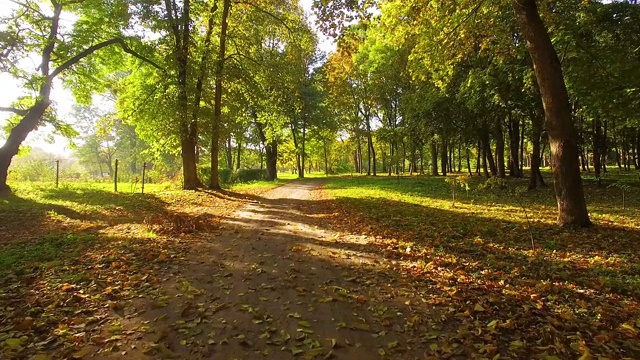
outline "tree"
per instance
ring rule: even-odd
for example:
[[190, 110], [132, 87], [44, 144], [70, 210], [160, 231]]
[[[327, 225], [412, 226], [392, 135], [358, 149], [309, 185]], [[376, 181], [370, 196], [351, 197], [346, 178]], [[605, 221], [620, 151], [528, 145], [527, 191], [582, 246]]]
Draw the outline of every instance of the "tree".
[[[573, 126], [571, 109], [559, 60], [547, 31], [539, 15], [535, 0], [512, 0], [510, 10], [508, 3], [476, 1], [414, 3], [401, 1], [378, 2], [380, 13], [379, 20], [372, 20], [367, 9], [373, 2], [334, 1], [329, 3], [316, 1], [314, 5], [325, 25], [325, 30], [339, 29], [343, 36], [356, 26], [380, 26], [383, 30], [371, 39], [375, 43], [384, 42], [393, 49], [408, 51], [408, 67], [414, 89], [420, 89], [420, 83], [430, 84], [439, 91], [417, 93], [421, 100], [428, 94], [433, 95], [433, 101], [424, 101], [407, 113], [407, 120], [419, 113], [428, 124], [434, 174], [438, 173], [436, 164], [439, 154], [443, 173], [451, 170], [456, 141], [471, 143], [469, 138], [464, 138], [464, 128], [474, 128], [478, 134], [479, 150], [478, 164], [482, 161], [486, 175], [505, 176], [505, 124], [508, 130], [511, 174], [518, 175], [522, 166], [519, 150], [525, 148], [522, 142], [525, 126], [520, 126], [520, 118], [528, 118], [533, 125], [531, 135], [533, 143], [538, 145], [542, 127], [538, 125], [539, 115], [535, 112], [536, 101], [519, 101], [528, 97], [520, 95], [533, 93], [524, 76], [510, 74], [526, 74], [527, 61], [519, 50], [526, 40], [546, 116], [546, 125], [554, 161], [555, 184], [558, 201], [558, 224], [578, 227], [590, 225], [579, 171], [577, 167], [577, 135]], [[353, 15], [361, 22], [344, 29], [333, 23], [333, 19]], [[537, 159], [533, 162], [532, 185], [538, 185], [541, 179]], [[534, 152], [539, 151], [539, 146], [534, 146]], [[555, 14], [561, 6], [555, 6]]]
[[[100, 2], [93, 2], [84, 6], [80, 6], [74, 2], [62, 2], [51, 0], [50, 9], [43, 9], [39, 4], [27, 1], [17, 3], [18, 7], [7, 17], [0, 19], [6, 29], [1, 38], [3, 51], [0, 60], [0, 67], [17, 78], [27, 79], [25, 85], [35, 93], [28, 101], [21, 102], [22, 107], [0, 108], [0, 110], [13, 112], [20, 118], [11, 129], [8, 138], [0, 149], [0, 192], [8, 192], [7, 177], [12, 158], [18, 153], [20, 146], [28, 135], [39, 126], [51, 104], [50, 97], [54, 79], [97, 51], [113, 46], [118, 46], [121, 50], [157, 67], [155, 63], [131, 49], [123, 37], [118, 32], [119, 28], [107, 30], [92, 27], [92, 35], [104, 32], [107, 36], [116, 33], [116, 37], [106, 39], [80, 32], [75, 29], [68, 33], [60, 29], [60, 19], [64, 8], [80, 16], [80, 27], [85, 24], [82, 20], [84, 16], [106, 15], [112, 12], [114, 16], [109, 25], [122, 25], [125, 20], [118, 17], [122, 12], [117, 11], [119, 3], [104, 4]], [[20, 61], [35, 52], [40, 54], [39, 72], [30, 72], [19, 67]], [[36, 30], [23, 34], [23, 28], [32, 28]], [[52, 15], [46, 15], [49, 10]]]
[[577, 135], [571, 116], [571, 109], [559, 59], [539, 14], [535, 0], [512, 0], [513, 7], [522, 32], [527, 42], [530, 55], [532, 59], [545, 112], [545, 124], [548, 134], [553, 157], [553, 167], [558, 208], [558, 223], [563, 226], [587, 227], [591, 225], [587, 210], [578, 163]]

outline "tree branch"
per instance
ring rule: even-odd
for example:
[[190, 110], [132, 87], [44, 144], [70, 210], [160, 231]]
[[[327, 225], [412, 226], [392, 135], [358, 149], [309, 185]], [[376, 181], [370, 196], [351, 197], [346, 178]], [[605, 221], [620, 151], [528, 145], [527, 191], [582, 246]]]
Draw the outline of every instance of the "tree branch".
[[261, 63], [254, 59], [249, 56], [239, 52], [234, 52], [236, 53], [231, 54], [226, 57], [225, 56], [225, 61], [234, 58], [235, 56], [239, 56], [246, 59], [255, 64], [261, 66], [265, 64]]
[[12, 112], [18, 115], [25, 116], [28, 112], [28, 110], [19, 109], [15, 108], [7, 107], [0, 107], [0, 112]]
[[143, 61], [164, 72], [167, 71], [151, 60], [138, 53], [133, 50], [120, 38], [115, 38], [91, 46], [68, 60], [59, 66], [51, 73], [50, 77], [53, 78], [60, 74], [62, 71], [66, 70], [84, 58], [90, 55], [96, 51], [108, 46], [116, 44], [120, 46], [124, 52], [129, 54]]
[[165, 6], [167, 14], [168, 19], [173, 33], [176, 46], [176, 48], [181, 48], [181, 40], [180, 33], [178, 25], [175, 19], [177, 18], [173, 15], [174, 13], [174, 7], [173, 9], [171, 0], [165, 0]]
[[452, 30], [445, 34], [445, 38], [447, 39], [454, 33], [465, 23], [469, 20], [476, 14], [485, 2], [487, 0], [481, 0], [465, 17], [460, 23], [456, 24]]
[[259, 6], [253, 3], [248, 2], [244, 1], [236, 1], [238, 2], [234, 2], [234, 4], [242, 4], [251, 6], [258, 10], [258, 11], [263, 13], [271, 17], [282, 24], [290, 33], [293, 33], [293, 31], [284, 20], [275, 15]]
[[25, 9], [30, 10], [36, 13], [42, 17], [44, 21], [45, 20], [53, 20], [53, 17], [49, 16], [47, 16], [39, 9], [37, 9], [33, 7], [28, 4], [22, 3], [18, 1], [14, 0], [10, 0], [10, 2], [25, 8]]

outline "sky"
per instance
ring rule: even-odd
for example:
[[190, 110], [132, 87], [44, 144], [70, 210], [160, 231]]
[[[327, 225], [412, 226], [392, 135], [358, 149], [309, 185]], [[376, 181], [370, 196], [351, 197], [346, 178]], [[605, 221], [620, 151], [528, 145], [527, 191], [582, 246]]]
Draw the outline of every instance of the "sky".
[[[31, 133], [27, 138], [25, 144], [33, 147], [37, 147], [51, 153], [66, 157], [70, 156], [72, 151], [69, 147], [69, 143], [67, 139], [57, 136], [53, 136], [53, 144], [46, 140], [51, 138], [52, 131], [51, 127], [44, 127]], [[12, 77], [5, 73], [0, 73], [0, 107], [9, 107], [19, 96], [27, 94]], [[63, 87], [59, 81], [55, 81], [51, 95], [58, 116], [63, 119], [69, 116], [73, 105], [75, 101], [71, 93]], [[335, 50], [335, 42], [317, 31], [319, 40], [319, 49], [324, 52], [329, 53]], [[299, 0], [299, 4], [303, 7], [311, 25], [316, 28], [314, 24], [316, 18], [313, 14], [311, 8], [313, 0]], [[8, 14], [15, 4], [9, 0], [0, 0], [0, 16]], [[0, 125], [4, 126], [5, 123], [10, 114], [5, 112], [0, 112]], [[24, 66], [36, 68], [38, 64], [32, 64], [28, 61]], [[0, 133], [0, 144], [4, 143], [4, 137]]]

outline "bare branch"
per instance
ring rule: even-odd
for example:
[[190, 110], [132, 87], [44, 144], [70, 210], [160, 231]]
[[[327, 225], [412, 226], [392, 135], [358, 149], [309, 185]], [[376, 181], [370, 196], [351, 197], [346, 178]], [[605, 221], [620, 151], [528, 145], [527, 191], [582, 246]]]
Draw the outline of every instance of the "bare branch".
[[123, 39], [119, 38], [115, 38], [91, 46], [68, 60], [58, 67], [51, 73], [50, 77], [53, 78], [60, 74], [63, 71], [69, 68], [84, 58], [90, 55], [96, 51], [105, 47], [116, 44], [120, 46], [124, 52], [129, 54], [147, 63], [164, 72], [166, 72], [163, 68], [151, 60], [138, 53], [133, 50], [125, 43]]
[[237, 52], [227, 56], [225, 59], [225, 61], [236, 57], [237, 56], [244, 58], [257, 65], [262, 66], [263, 64], [249, 56], [239, 52]]
[[19, 109], [15, 108], [7, 107], [0, 107], [0, 112], [12, 112], [18, 115], [25, 116], [28, 112], [28, 110]]
[[28, 4], [24, 3], [14, 0], [9, 0], [13, 3], [20, 6], [25, 8], [26, 9], [34, 12], [41, 16], [44, 20], [53, 20], [53, 17], [45, 15], [40, 9], [37, 9], [33, 7]]
[[272, 13], [253, 3], [242, 1], [236, 1], [238, 2], [234, 2], [234, 4], [242, 4], [251, 6], [258, 10], [258, 11], [263, 13], [271, 17], [282, 24], [290, 33], [293, 33], [293, 31], [284, 20]]
[[177, 23], [176, 22], [176, 16], [172, 15], [174, 14], [174, 6], [172, 6], [172, 4], [171, 0], [165, 0], [165, 8], [167, 13], [167, 17], [171, 27], [173, 33], [176, 46], [176, 48], [180, 48], [181, 46], [181, 40], [179, 28]]
[[476, 14], [485, 2], [487, 0], [481, 0], [465, 17], [460, 23], [456, 24], [452, 30], [445, 34], [445, 36], [447, 39], [454, 33], [458, 30], [458, 28], [471, 19], [471, 17], [476, 15]]

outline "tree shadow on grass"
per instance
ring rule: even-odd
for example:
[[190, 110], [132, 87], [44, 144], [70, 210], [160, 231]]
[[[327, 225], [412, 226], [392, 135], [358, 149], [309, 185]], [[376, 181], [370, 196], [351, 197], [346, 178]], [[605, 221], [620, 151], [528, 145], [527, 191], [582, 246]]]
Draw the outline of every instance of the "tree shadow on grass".
[[[637, 229], [614, 226], [600, 226], [594, 229], [575, 231], [562, 229], [554, 225], [535, 221], [528, 224], [524, 219], [517, 221], [518, 214], [500, 214], [504, 219], [474, 216], [455, 211], [433, 208], [396, 201], [373, 199], [339, 198], [335, 201], [339, 209], [351, 212], [340, 217], [351, 219], [348, 224], [338, 221], [336, 225], [346, 231], [352, 230], [389, 239], [399, 239], [408, 244], [412, 243], [421, 248], [428, 248], [427, 254], [418, 254], [414, 261], [422, 256], [441, 253], [463, 258], [468, 263], [494, 267], [496, 271], [510, 272], [517, 268], [526, 268], [522, 275], [538, 280], [565, 281], [571, 280], [585, 286], [595, 286], [604, 274], [609, 274], [611, 278], [624, 277], [640, 270], [640, 264], [637, 256], [640, 244], [640, 233]], [[403, 246], [392, 241], [390, 252], [410, 259], [412, 254], [402, 254]], [[538, 255], [531, 255], [530, 231], [533, 235], [538, 251]], [[628, 291], [636, 296], [640, 296], [640, 288], [636, 286]], [[379, 246], [387, 248], [390, 244], [383, 242]]]
[[159, 194], [138, 194], [116, 193], [95, 189], [38, 189], [35, 193], [12, 195], [0, 199], [0, 232], [4, 240], [0, 245], [40, 239], [50, 234], [84, 233], [88, 232], [96, 234], [107, 230], [129, 232], [157, 232], [165, 234], [186, 233], [213, 229], [218, 221], [215, 215], [223, 215], [241, 204], [242, 195], [226, 192], [232, 194], [218, 203], [212, 193], [170, 192]]

